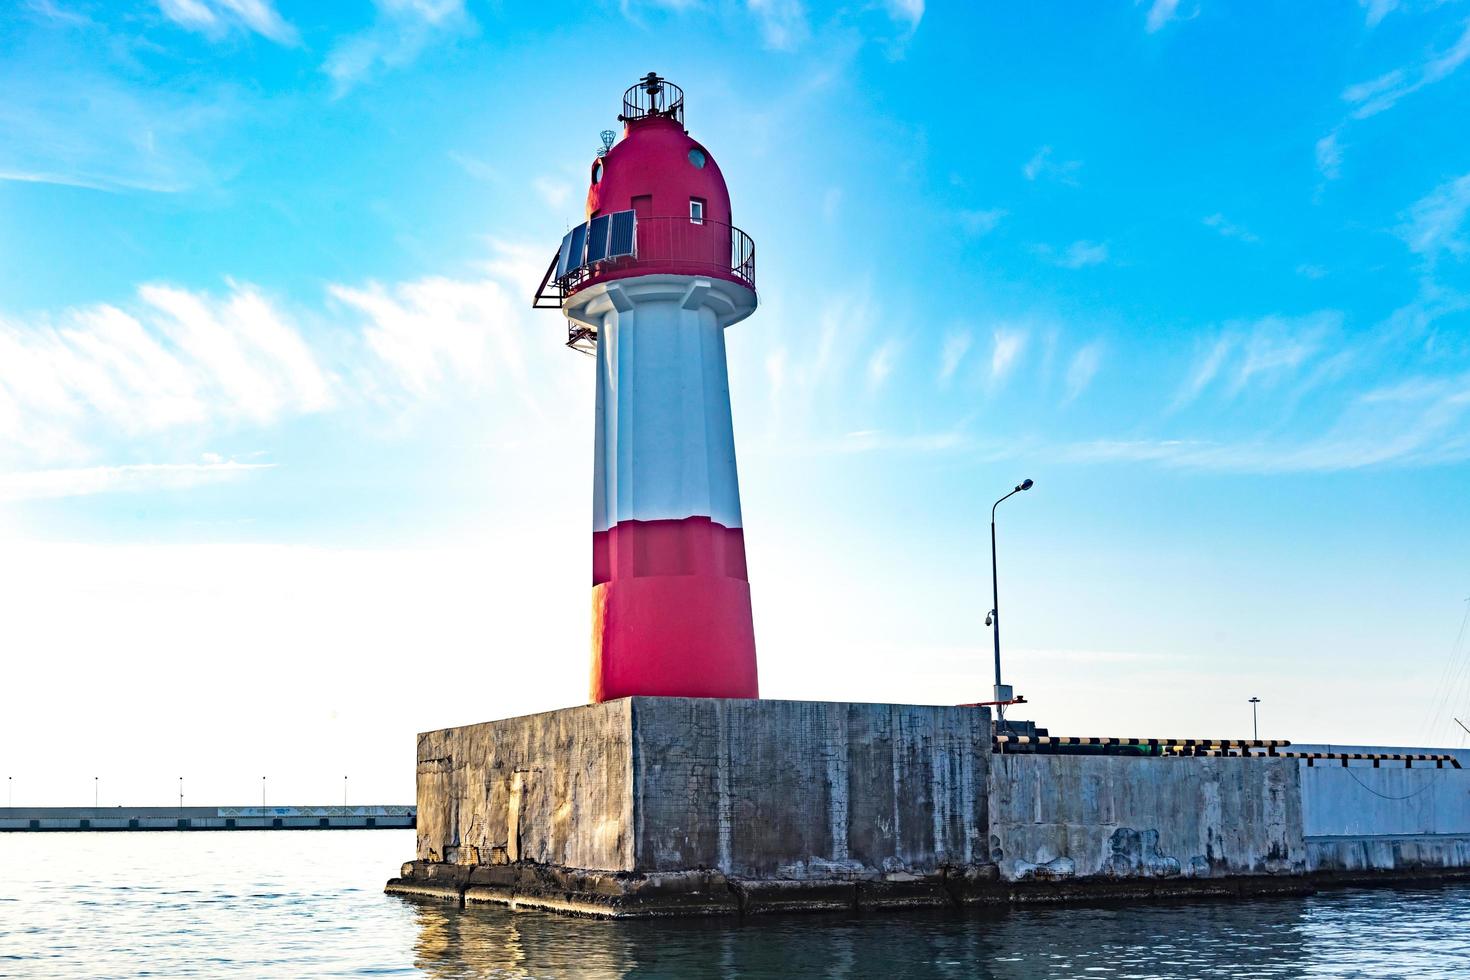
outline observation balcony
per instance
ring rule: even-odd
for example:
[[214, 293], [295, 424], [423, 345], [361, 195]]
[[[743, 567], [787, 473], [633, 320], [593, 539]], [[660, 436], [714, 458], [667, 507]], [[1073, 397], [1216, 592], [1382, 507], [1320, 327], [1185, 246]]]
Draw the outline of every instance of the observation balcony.
[[[696, 221], [687, 216], [639, 217], [632, 210], [599, 216], [568, 231], [547, 270], [534, 298], [533, 308], [561, 308], [566, 298], [589, 286], [622, 278], [656, 274], [709, 276], [735, 282], [755, 290], [755, 246], [750, 236], [730, 224], [709, 220]], [[572, 337], [567, 345], [585, 350], [583, 342], [594, 337]], [[572, 323], [571, 334], [586, 333], [588, 328]]]

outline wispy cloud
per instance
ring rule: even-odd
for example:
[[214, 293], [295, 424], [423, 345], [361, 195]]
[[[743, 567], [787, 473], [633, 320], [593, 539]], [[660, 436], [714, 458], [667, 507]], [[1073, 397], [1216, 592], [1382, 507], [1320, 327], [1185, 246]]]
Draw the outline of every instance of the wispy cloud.
[[1146, 29], [1150, 34], [1159, 31], [1177, 16], [1177, 11], [1179, 0], [1153, 0], [1147, 13], [1146, 20]]
[[957, 215], [961, 225], [968, 234], [978, 236], [986, 235], [995, 229], [1008, 212], [1004, 209], [997, 208], [985, 210], [960, 210]]
[[937, 380], [941, 387], [947, 386], [952, 380], [959, 366], [972, 346], [974, 337], [967, 331], [956, 331], [946, 336], [940, 354], [940, 363]]
[[1176, 468], [1240, 472], [1332, 472], [1380, 466], [1431, 465], [1470, 459], [1470, 435], [1464, 424], [1470, 412], [1470, 375], [1439, 379], [1422, 378], [1365, 393], [1351, 400], [1327, 430], [1313, 437], [1264, 437], [1223, 442], [1205, 439], [1097, 440], [1058, 448], [1057, 457], [1068, 462], [1153, 462]]
[[249, 287], [233, 286], [227, 296], [219, 298], [151, 284], [139, 289], [140, 304], [132, 312], [110, 304], [69, 311], [56, 321], [23, 323], [0, 319], [0, 440], [24, 447], [46, 459], [81, 452], [90, 432], [101, 430], [137, 435], [211, 423], [269, 423], [284, 414], [317, 412], [333, 404], [332, 382], [299, 334], [264, 296]]
[[226, 90], [197, 93], [145, 87], [80, 65], [63, 72], [17, 60], [8, 66], [0, 61], [0, 84], [6, 95], [0, 102], [0, 129], [7, 137], [0, 141], [0, 180], [49, 183], [111, 191], [179, 192], [214, 182], [214, 173], [204, 148], [224, 134], [236, 112], [235, 97]]
[[297, 31], [281, 17], [270, 0], [158, 0], [158, 6], [163, 15], [180, 27], [217, 39], [236, 31], [253, 32], [280, 44], [293, 45], [300, 43]]
[[893, 372], [894, 367], [899, 348], [898, 342], [894, 340], [889, 340], [880, 345], [870, 356], [867, 365], [866, 371], [869, 390], [875, 390], [883, 386]]
[[1467, 252], [1467, 244], [1461, 233], [1470, 207], [1470, 173], [1440, 185], [1410, 208], [1398, 230], [1400, 236], [1411, 250], [1433, 263], [1442, 252], [1458, 258]]
[[402, 67], [413, 62], [430, 44], [474, 28], [474, 23], [465, 12], [463, 0], [376, 0], [377, 18], [371, 27], [340, 42], [328, 55], [323, 67], [333, 84], [334, 96], [340, 97], [378, 72]]
[[557, 210], [561, 209], [567, 202], [571, 196], [573, 188], [567, 182], [548, 177], [542, 176], [534, 179], [532, 183], [533, 187], [550, 208]]
[[805, 5], [799, 0], [748, 0], [748, 8], [757, 19], [765, 46], [778, 51], [793, 51], [809, 38], [811, 30]]
[[1374, 27], [1399, 6], [1400, 0], [1359, 0], [1360, 4], [1366, 11], [1366, 25], [1370, 28]]
[[0, 473], [0, 502], [10, 502], [94, 495], [103, 493], [184, 490], [238, 479], [256, 471], [272, 468], [272, 463], [245, 463], [211, 457], [196, 463], [140, 464], [47, 469]]
[[1352, 113], [1354, 118], [1363, 119], [1391, 108], [1405, 97], [1427, 86], [1443, 80], [1453, 74], [1470, 56], [1470, 21], [1467, 21], [1457, 39], [1444, 51], [1433, 54], [1421, 62], [1392, 70], [1371, 80], [1350, 86], [1342, 92], [1342, 98], [1354, 107]]
[[1078, 269], [1104, 263], [1109, 259], [1109, 249], [1105, 243], [1097, 243], [1078, 239], [1058, 254], [1050, 246], [1042, 245], [1036, 247], [1036, 253], [1060, 267], [1070, 269]]
[[1260, 238], [1246, 229], [1228, 220], [1221, 213], [1215, 213], [1203, 219], [1203, 224], [1213, 229], [1222, 236], [1249, 243], [1258, 243]]
[[1101, 365], [1103, 346], [1100, 341], [1094, 341], [1079, 349], [1070, 360], [1065, 376], [1066, 390], [1064, 403], [1069, 403], [1082, 395], [1090, 385]]
[[1032, 156], [1022, 168], [1022, 172], [1027, 180], [1034, 181], [1044, 178], [1056, 181], [1068, 186], [1078, 186], [1077, 176], [1082, 167], [1082, 162], [1075, 160], [1062, 161], [1054, 159], [1052, 146], [1043, 146]]
[[[1335, 311], [1322, 311], [1301, 317], [1269, 316], [1252, 321], [1236, 321], [1226, 325], [1221, 334], [1201, 346], [1173, 402], [1172, 409], [1178, 409], [1194, 401], [1219, 380], [1222, 394], [1232, 398], [1249, 388], [1277, 386], [1294, 377], [1307, 387], [1326, 379], [1327, 373], [1303, 381], [1300, 371], [1330, 347], [1329, 341], [1341, 331], [1342, 315]], [[1321, 361], [1320, 365], [1326, 373], [1342, 365], [1341, 361]]]
[[994, 330], [990, 370], [990, 378], [993, 384], [1002, 384], [1016, 367], [1024, 351], [1028, 337], [1027, 333], [1021, 330], [1006, 328]]
[[1320, 173], [1326, 180], [1336, 180], [1340, 175], [1343, 155], [1339, 137], [1340, 129], [1335, 131], [1319, 139], [1315, 145], [1316, 162]]

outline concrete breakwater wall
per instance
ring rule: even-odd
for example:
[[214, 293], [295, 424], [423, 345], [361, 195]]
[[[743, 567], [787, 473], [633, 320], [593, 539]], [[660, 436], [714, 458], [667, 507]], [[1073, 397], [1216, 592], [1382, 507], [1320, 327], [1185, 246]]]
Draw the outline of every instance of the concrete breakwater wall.
[[1149, 757], [992, 753], [988, 711], [958, 707], [704, 699], [635, 698], [420, 735], [418, 771], [418, 851], [387, 890], [608, 916], [1067, 900], [1074, 898], [1311, 891], [1320, 881], [1470, 874], [1470, 770], [1354, 762], [1348, 767], [1281, 757]]
[[412, 828], [415, 824], [415, 810], [413, 806], [366, 805], [362, 806], [188, 807], [0, 807], [0, 832], [95, 831], [368, 829]]
[[990, 807], [992, 857], [1005, 881], [1124, 880], [1165, 881], [1235, 877], [1301, 875], [1307, 867], [1302, 827], [1302, 804], [1295, 761], [1282, 759], [1192, 758], [996, 754], [991, 758]]
[[420, 735], [418, 772], [419, 852], [389, 889], [598, 914], [716, 911], [949, 903], [953, 892], [989, 875], [985, 815], [990, 732], [988, 711], [956, 707], [640, 697]]

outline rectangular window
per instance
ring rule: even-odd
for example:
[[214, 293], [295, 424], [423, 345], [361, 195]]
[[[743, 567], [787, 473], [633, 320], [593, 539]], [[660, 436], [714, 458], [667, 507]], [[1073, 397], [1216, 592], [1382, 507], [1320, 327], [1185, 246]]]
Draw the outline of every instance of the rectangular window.
[[690, 198], [690, 222], [696, 224], [704, 224], [705, 203], [702, 199], [694, 198]]

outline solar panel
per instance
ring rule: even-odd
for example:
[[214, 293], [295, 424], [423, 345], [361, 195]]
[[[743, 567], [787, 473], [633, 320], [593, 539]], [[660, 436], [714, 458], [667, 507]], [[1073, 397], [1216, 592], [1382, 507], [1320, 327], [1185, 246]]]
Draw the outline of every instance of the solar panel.
[[581, 267], [584, 263], [584, 250], [586, 242], [587, 225], [578, 225], [569, 234], [569, 243], [567, 265], [567, 272], [570, 273]]
[[611, 221], [608, 252], [609, 256], [634, 255], [635, 227], [635, 211], [631, 210], [614, 212], [610, 217]]
[[588, 226], [589, 230], [587, 240], [586, 262], [590, 264], [606, 258], [608, 254], [608, 235], [610, 220], [610, 215], [602, 215], [591, 220]]
[[554, 278], [559, 279], [565, 276], [574, 267], [569, 265], [571, 246], [571, 241], [573, 233], [569, 231], [564, 237], [560, 247], [556, 269]]

